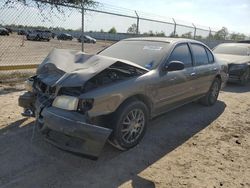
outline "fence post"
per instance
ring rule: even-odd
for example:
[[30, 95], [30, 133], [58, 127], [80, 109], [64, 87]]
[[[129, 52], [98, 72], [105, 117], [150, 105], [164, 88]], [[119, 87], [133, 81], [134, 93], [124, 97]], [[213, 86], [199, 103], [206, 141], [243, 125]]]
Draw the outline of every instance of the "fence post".
[[174, 31], [173, 34], [175, 38], [176, 35], [176, 22], [174, 18], [172, 18], [172, 19], [174, 23]]
[[82, 0], [81, 7], [82, 5], [81, 9], [82, 7], [82, 22], [81, 37], [81, 49], [83, 53], [84, 51], [84, 0]]
[[137, 36], [139, 33], [139, 19], [140, 19], [138, 14], [136, 10], [135, 13], [137, 18], [136, 31]]
[[193, 37], [195, 40], [196, 36], [196, 29], [197, 29], [195, 25], [192, 23], [192, 24], [194, 28], [194, 35]]
[[211, 40], [212, 34], [211, 28], [209, 26], [209, 40]]

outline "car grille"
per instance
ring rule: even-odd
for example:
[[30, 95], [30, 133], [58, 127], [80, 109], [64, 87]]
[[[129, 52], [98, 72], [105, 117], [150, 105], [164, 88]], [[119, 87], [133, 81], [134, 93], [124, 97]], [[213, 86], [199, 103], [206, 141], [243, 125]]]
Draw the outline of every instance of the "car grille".
[[47, 85], [41, 81], [40, 80], [36, 80], [34, 84], [34, 87], [38, 93], [42, 94], [51, 95], [55, 95], [56, 89], [56, 87], [52, 87], [48, 85]]

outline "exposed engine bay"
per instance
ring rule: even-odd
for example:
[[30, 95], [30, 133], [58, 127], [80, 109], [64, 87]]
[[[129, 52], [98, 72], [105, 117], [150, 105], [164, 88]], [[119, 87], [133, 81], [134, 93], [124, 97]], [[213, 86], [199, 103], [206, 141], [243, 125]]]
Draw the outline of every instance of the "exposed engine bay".
[[121, 62], [116, 62], [116, 63], [112, 65], [108, 68], [104, 70], [97, 75], [92, 78], [85, 84], [84, 89], [85, 91], [89, 91], [93, 89], [95, 89], [99, 87], [108, 85], [109, 84], [121, 81], [137, 76], [144, 74], [147, 71], [128, 65]]

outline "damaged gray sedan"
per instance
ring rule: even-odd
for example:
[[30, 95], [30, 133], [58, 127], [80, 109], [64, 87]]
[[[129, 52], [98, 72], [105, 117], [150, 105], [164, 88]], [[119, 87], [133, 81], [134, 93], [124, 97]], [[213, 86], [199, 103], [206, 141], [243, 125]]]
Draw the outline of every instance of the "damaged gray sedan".
[[36, 75], [32, 77], [26, 82], [27, 92], [19, 97], [19, 105], [25, 109], [23, 115], [36, 117], [36, 124], [39, 129], [51, 143], [63, 149], [82, 154], [98, 157], [107, 139], [114, 146], [122, 150], [127, 150], [137, 145], [144, 136], [149, 120], [156, 116], [187, 103], [198, 100], [203, 104], [209, 106], [215, 104], [221, 87], [227, 79], [227, 65], [218, 62], [208, 47], [201, 43], [193, 40], [168, 38], [134, 38], [121, 41], [107, 48], [95, 55], [90, 55], [77, 51], [58, 49], [53, 50], [43, 62], [39, 65]]

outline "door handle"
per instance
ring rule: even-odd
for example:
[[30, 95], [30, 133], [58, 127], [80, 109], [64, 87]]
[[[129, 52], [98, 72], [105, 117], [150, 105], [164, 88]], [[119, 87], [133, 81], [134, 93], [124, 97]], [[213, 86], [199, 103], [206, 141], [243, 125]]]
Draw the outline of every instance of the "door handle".
[[194, 72], [189, 75], [191, 76], [195, 76], [197, 74]]

